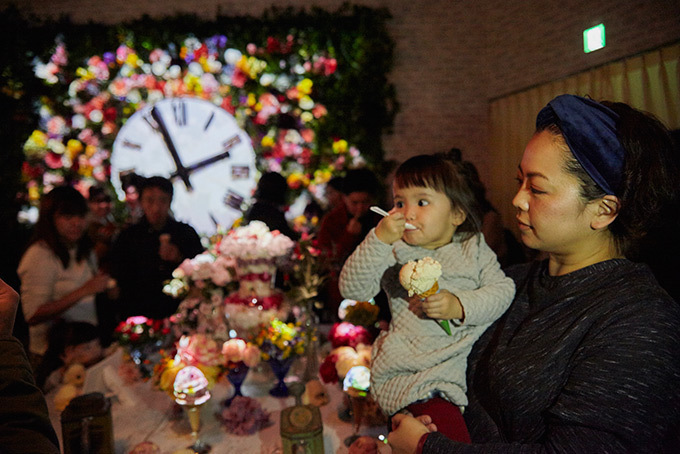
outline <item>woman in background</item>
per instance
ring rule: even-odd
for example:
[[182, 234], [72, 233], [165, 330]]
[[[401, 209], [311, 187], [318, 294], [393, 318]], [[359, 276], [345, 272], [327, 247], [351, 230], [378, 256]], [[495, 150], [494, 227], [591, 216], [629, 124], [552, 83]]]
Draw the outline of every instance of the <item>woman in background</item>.
[[110, 278], [107, 274], [98, 272], [96, 259], [90, 238], [86, 235], [88, 206], [84, 197], [71, 186], [56, 187], [43, 197], [40, 205], [39, 216], [31, 241], [18, 266], [18, 274], [21, 280], [22, 311], [29, 326], [30, 352], [35, 367], [48, 349], [48, 332], [51, 325], [57, 319], [87, 322], [97, 326], [97, 319], [94, 300], [96, 294], [107, 290]]

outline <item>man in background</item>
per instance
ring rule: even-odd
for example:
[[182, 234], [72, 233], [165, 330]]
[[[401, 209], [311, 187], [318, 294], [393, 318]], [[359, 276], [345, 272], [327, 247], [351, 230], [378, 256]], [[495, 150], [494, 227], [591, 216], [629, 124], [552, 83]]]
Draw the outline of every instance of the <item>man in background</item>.
[[165, 281], [171, 279], [173, 270], [186, 258], [192, 258], [203, 251], [199, 236], [191, 226], [175, 220], [170, 213], [173, 191], [172, 183], [166, 178], [155, 176], [144, 180], [140, 188], [140, 203], [143, 213], [142, 218], [135, 224], [129, 226], [121, 232], [111, 249], [110, 262], [112, 275], [116, 280], [120, 291], [120, 295], [116, 309], [119, 321], [135, 315], [143, 315], [149, 318], [158, 319], [168, 317], [176, 311], [179, 301], [162, 292]]

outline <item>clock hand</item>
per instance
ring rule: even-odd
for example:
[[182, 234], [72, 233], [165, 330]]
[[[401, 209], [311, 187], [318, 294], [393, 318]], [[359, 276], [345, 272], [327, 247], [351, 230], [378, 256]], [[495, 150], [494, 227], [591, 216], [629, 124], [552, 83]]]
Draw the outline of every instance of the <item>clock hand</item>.
[[[241, 142], [241, 138], [237, 135], [235, 135], [224, 143], [223, 146], [225, 150], [221, 153], [208, 158], [190, 166], [184, 167], [184, 170], [187, 174], [187, 176], [194, 171], [207, 166], [213, 163], [229, 157], [230, 155], [230, 149]], [[177, 172], [173, 173], [170, 178], [180, 176], [178, 167]]]
[[154, 105], [151, 110], [151, 115], [157, 124], [159, 130], [176, 166], [176, 171], [173, 176], [179, 176], [189, 191], [193, 190], [192, 186], [189, 180], [189, 173], [182, 163], [176, 149], [171, 137], [170, 136], [162, 117]]

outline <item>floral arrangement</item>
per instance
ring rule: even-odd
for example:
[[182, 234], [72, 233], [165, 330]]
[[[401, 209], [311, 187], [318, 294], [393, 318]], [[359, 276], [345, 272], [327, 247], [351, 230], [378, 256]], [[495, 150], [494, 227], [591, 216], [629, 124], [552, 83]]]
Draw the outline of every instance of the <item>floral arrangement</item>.
[[351, 368], [358, 366], [364, 366], [370, 369], [371, 353], [371, 345], [359, 344], [355, 347], [345, 346], [338, 347], [332, 350], [325, 358], [320, 366], [319, 373], [323, 382], [328, 383], [336, 383], [340, 380], [344, 379]]
[[379, 307], [372, 301], [362, 301], [344, 300], [339, 309], [339, 318], [345, 322], [369, 328], [374, 327], [379, 314]]
[[70, 61], [66, 42], [58, 41], [48, 61], [35, 60], [34, 75], [59, 91], [59, 96], [41, 98], [39, 107], [40, 123], [24, 144], [25, 160], [22, 170], [29, 204], [35, 206], [43, 193], [62, 182], [73, 182], [84, 194], [92, 184], [108, 182], [111, 148], [117, 132], [126, 119], [143, 106], [167, 97], [192, 96], [208, 100], [230, 112], [252, 139], [260, 171], [277, 171], [285, 176], [294, 196], [306, 190], [313, 194], [318, 193], [332, 176], [352, 166], [360, 166], [365, 162], [357, 149], [341, 137], [320, 136], [316, 133], [329, 111], [318, 99], [319, 81], [334, 77], [338, 67], [333, 48], [308, 47], [303, 38], [290, 34], [284, 37], [268, 36], [265, 43], [249, 43], [241, 48], [234, 47], [225, 35], [216, 35], [205, 38], [187, 36], [180, 42], [160, 47], [140, 46], [130, 34], [115, 49], [74, 62]]
[[162, 350], [162, 359], [155, 365], [153, 373], [153, 382], [156, 387], [172, 396], [174, 392], [174, 382], [178, 372], [185, 367], [190, 365], [199, 368], [209, 382], [208, 388], [211, 389], [222, 374], [221, 363], [221, 346], [213, 339], [204, 335], [197, 334], [190, 336], [184, 336], [176, 343], [174, 354]]
[[277, 230], [271, 231], [263, 221], [253, 221], [246, 225], [238, 227], [229, 231], [219, 242], [219, 253], [223, 256], [244, 261], [261, 260], [271, 260], [276, 259], [285, 255], [293, 248], [294, 244], [293, 240], [282, 234]]
[[122, 322], [115, 328], [114, 335], [118, 343], [123, 346], [139, 346], [159, 341], [165, 338], [170, 332], [170, 328], [164, 320], [153, 320], [143, 316], [134, 316], [128, 318]]
[[312, 302], [314, 306], [320, 309], [321, 302], [317, 300], [319, 288], [324, 283], [328, 276], [321, 252], [317, 245], [316, 239], [311, 235], [303, 233], [300, 240], [296, 243], [292, 253], [291, 259], [292, 265], [287, 276], [288, 285], [291, 289], [289, 293], [291, 300], [296, 302], [297, 304], [302, 305], [306, 302]]
[[153, 376], [156, 387], [172, 395], [174, 381], [178, 371], [187, 366], [194, 366], [201, 370], [208, 380], [210, 388], [225, 374], [242, 363], [249, 367], [255, 367], [260, 361], [260, 352], [258, 347], [251, 343], [247, 343], [242, 339], [231, 339], [225, 342], [221, 342], [210, 336], [203, 334], [195, 334], [188, 336], [182, 336], [176, 344], [174, 354], [165, 351], [162, 358], [155, 367]]
[[258, 347], [252, 343], [248, 343], [244, 339], [238, 338], [232, 338], [224, 343], [222, 347], [223, 365], [227, 371], [238, 367], [242, 364], [249, 368], [257, 366], [260, 362], [261, 353]]
[[230, 406], [225, 407], [219, 415], [222, 423], [227, 431], [236, 435], [250, 435], [265, 427], [271, 425], [270, 416], [269, 412], [263, 409], [260, 403], [256, 400], [249, 397], [241, 396], [236, 396], [231, 402]]
[[338, 323], [335, 323], [331, 328], [328, 335], [328, 339], [333, 347], [336, 348], [343, 346], [355, 347], [361, 344], [365, 344], [370, 345], [373, 340], [373, 336], [367, 328], [361, 325], [356, 325], [346, 322], [342, 322]]
[[213, 247], [191, 259], [185, 259], [178, 268], [173, 271], [171, 280], [164, 285], [163, 292], [176, 298], [183, 297], [187, 295], [193, 287], [203, 293], [209, 293], [218, 288], [223, 288], [234, 281], [235, 269], [236, 262], [233, 258], [222, 255]]
[[253, 338], [253, 343], [259, 347], [261, 351], [261, 357], [265, 362], [271, 359], [278, 360], [284, 360], [294, 356], [299, 356], [304, 354], [306, 345], [305, 336], [299, 323], [286, 323], [274, 318], [269, 324], [260, 325], [260, 329]]

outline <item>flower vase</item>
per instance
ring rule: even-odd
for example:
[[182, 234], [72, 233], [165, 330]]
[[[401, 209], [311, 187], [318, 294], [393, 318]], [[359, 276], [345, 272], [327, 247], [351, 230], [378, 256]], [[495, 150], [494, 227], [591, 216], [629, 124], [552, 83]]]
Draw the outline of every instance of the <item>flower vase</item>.
[[249, 371], [249, 367], [242, 362], [235, 367], [229, 370], [227, 377], [230, 382], [234, 388], [234, 392], [232, 396], [228, 398], [225, 402], [225, 407], [228, 407], [236, 396], [242, 396], [241, 387], [246, 378]]
[[313, 301], [307, 301], [306, 310], [305, 332], [307, 339], [307, 348], [305, 349], [306, 363], [303, 379], [305, 383], [311, 380], [315, 380], [319, 378], [318, 343], [318, 319], [313, 310]]
[[294, 357], [290, 357], [285, 359], [276, 359], [272, 358], [268, 360], [272, 370], [277, 380], [276, 384], [269, 392], [269, 394], [275, 397], [285, 397], [289, 396], [289, 390], [284, 380], [292, 365]]

